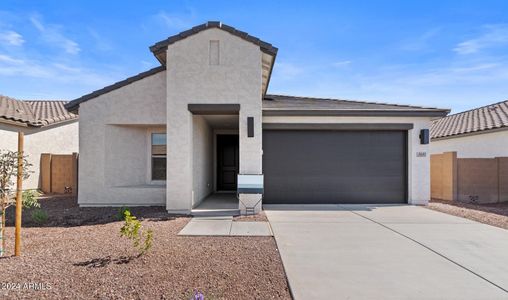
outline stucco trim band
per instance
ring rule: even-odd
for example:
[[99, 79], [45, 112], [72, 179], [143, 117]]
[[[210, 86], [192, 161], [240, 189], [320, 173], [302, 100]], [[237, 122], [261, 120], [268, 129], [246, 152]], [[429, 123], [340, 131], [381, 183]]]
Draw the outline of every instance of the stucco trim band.
[[316, 123], [263, 123], [263, 129], [270, 130], [409, 130], [414, 128], [413, 124], [409, 123], [328, 123], [330, 124]]

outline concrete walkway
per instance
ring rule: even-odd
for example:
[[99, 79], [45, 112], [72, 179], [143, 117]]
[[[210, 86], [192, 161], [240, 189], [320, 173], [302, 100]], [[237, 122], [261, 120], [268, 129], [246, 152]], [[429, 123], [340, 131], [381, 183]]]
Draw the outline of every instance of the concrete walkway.
[[508, 231], [502, 229], [414, 206], [395, 206], [337, 205], [322, 207], [280, 207], [266, 212], [279, 248], [294, 299], [508, 299]]
[[193, 236], [273, 236], [268, 222], [257, 222], [237, 221], [233, 221], [233, 217], [224, 216], [226, 217], [195, 217], [180, 231], [178, 235]]

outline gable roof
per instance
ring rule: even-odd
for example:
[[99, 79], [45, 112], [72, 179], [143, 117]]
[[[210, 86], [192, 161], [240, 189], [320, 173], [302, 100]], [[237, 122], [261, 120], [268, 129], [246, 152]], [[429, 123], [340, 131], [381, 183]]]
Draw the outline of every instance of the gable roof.
[[470, 110], [463, 112], [451, 115], [433, 122], [431, 129], [431, 138], [433, 139], [456, 136], [464, 134], [478, 132], [482, 133], [490, 130], [508, 127], [508, 100], [496, 103]]
[[121, 81], [117, 82], [113, 84], [80, 97], [67, 103], [65, 106], [66, 109], [72, 112], [77, 112], [79, 108], [79, 104], [81, 103], [97, 97], [101, 95], [120, 88], [134, 82], [166, 70], [166, 66], [159, 66], [149, 70], [130, 77]]
[[209, 21], [207, 22], [175, 35], [171, 36], [166, 39], [156, 43], [149, 48], [159, 62], [165, 67], [167, 63], [167, 57], [166, 53], [169, 45], [173, 44], [186, 38], [197, 34], [206, 30], [214, 28], [219, 29], [255, 45], [260, 47], [262, 54], [262, 85], [261, 87], [263, 96], [266, 95], [271, 77], [278, 49], [268, 42], [263, 41], [256, 37], [250, 35], [231, 26], [224, 24], [219, 21]]
[[221, 29], [256, 45], [260, 47], [261, 51], [270, 55], [276, 56], [278, 49], [269, 43], [263, 41], [256, 37], [252, 36], [245, 32], [238, 30], [235, 28], [222, 23], [218, 21], [209, 21], [207, 22], [196, 26], [190, 29], [169, 37], [166, 39], [158, 42], [153, 45], [149, 48], [150, 50], [163, 65], [165, 65], [165, 59], [166, 59], [164, 54], [168, 47], [168, 46], [186, 38], [208, 29], [215, 28]]
[[267, 115], [331, 115], [396, 116], [428, 116], [443, 117], [449, 113], [449, 109], [443, 109], [405, 105], [334, 99], [288, 96], [280, 95], [266, 95], [269, 81], [278, 49], [270, 44], [239, 30], [216, 21], [211, 21], [197, 26], [170, 37], [153, 45], [149, 48], [163, 65], [131, 77], [88, 94], [74, 100], [64, 106], [69, 110], [77, 113], [79, 104], [157, 73], [166, 70], [165, 53], [169, 45], [210, 28], [218, 28], [226, 31], [247, 41], [259, 46], [263, 53], [263, 84], [262, 88], [263, 96], [263, 113]]
[[71, 113], [64, 108], [68, 101], [54, 100], [28, 100], [24, 101], [0, 95], [0, 122], [8, 123], [20, 126], [42, 127], [76, 119], [79, 117], [75, 114]]
[[321, 115], [366, 116], [394, 116], [398, 115], [405, 116], [434, 116], [439, 117], [446, 116], [450, 110], [446, 109], [385, 103], [325, 98], [301, 97], [282, 95], [266, 95], [263, 101], [263, 115]]

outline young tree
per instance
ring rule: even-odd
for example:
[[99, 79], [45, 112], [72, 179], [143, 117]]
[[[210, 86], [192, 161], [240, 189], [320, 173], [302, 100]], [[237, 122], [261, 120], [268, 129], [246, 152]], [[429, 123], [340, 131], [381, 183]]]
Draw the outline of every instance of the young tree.
[[[0, 246], [0, 257], [5, 253], [5, 212], [7, 208], [15, 202], [15, 196], [16, 192], [15, 188], [18, 166], [18, 152], [7, 150], [0, 150], [0, 214], [1, 219], [0, 226], [0, 236], [2, 240]], [[33, 172], [29, 169], [32, 165], [27, 160], [27, 156], [23, 156], [23, 180], [27, 179]]]

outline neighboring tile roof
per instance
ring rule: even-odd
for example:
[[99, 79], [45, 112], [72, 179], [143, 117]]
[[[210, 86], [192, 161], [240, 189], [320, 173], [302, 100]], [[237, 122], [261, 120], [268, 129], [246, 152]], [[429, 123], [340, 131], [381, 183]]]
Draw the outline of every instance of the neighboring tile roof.
[[438, 138], [455, 136], [468, 133], [479, 132], [506, 127], [508, 127], [508, 100], [500, 102], [448, 116], [444, 118], [434, 121], [431, 128], [431, 138]]
[[0, 119], [23, 123], [28, 124], [32, 124], [36, 122], [31, 106], [28, 102], [21, 101], [19, 100], [4, 96], [0, 96]]
[[266, 95], [263, 101], [263, 112], [266, 114], [279, 115], [295, 113], [296, 114], [305, 112], [307, 114], [318, 114], [321, 112], [324, 114], [332, 113], [332, 114], [355, 115], [378, 115], [405, 114], [418, 115], [445, 116], [449, 113], [449, 109], [443, 109], [427, 107], [405, 105], [349, 100], [322, 98], [289, 96], [285, 95]]
[[79, 118], [76, 114], [71, 113], [65, 109], [64, 105], [68, 103], [68, 101], [53, 100], [28, 100], [24, 101], [0, 95], [0, 123], [2, 120], [6, 121], [24, 126], [41, 127], [66, 121], [67, 121]]
[[237, 36], [243, 39], [256, 45], [260, 46], [261, 50], [266, 53], [275, 56], [277, 53], [278, 49], [269, 43], [263, 41], [256, 37], [252, 36], [245, 32], [238, 30], [235, 28], [222, 23], [218, 21], [208, 21], [208, 22], [194, 27], [188, 30], [181, 32], [178, 34], [171, 36], [164, 40], [158, 42], [151, 46], [150, 49], [158, 59], [157, 54], [161, 52], [166, 50], [169, 45], [205, 30], [212, 28], [218, 28], [226, 31], [233, 35]]
[[144, 78], [158, 73], [167, 69], [165, 66], [159, 66], [138, 74], [121, 81], [115, 83], [98, 90], [92, 92], [81, 97], [71, 101], [65, 105], [65, 108], [72, 112], [77, 112], [80, 103], [85, 102], [91, 99], [107, 93], [113, 90], [117, 89]]

